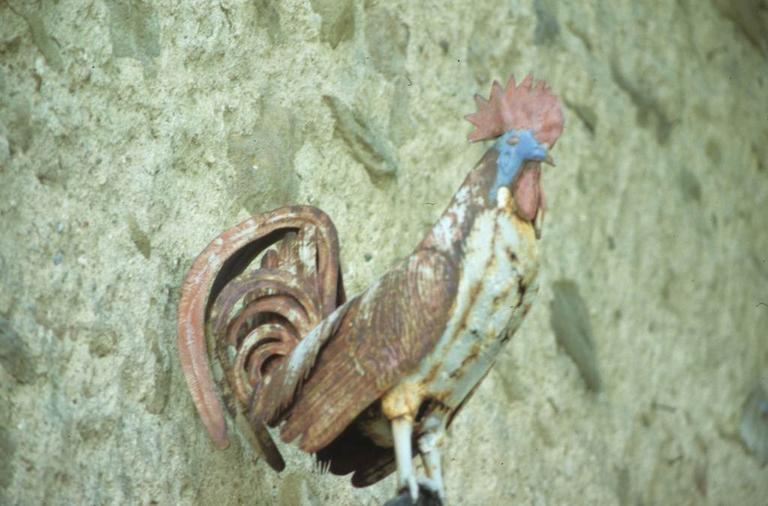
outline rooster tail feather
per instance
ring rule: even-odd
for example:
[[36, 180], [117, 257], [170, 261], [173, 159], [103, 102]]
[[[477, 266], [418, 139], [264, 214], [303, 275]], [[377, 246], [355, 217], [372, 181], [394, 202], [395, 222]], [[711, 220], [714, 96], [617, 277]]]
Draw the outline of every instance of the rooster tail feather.
[[[339, 266], [338, 237], [330, 218], [317, 208], [306, 206], [289, 206], [251, 218], [220, 235], [195, 260], [183, 285], [178, 318], [179, 351], [186, 379], [201, 418], [217, 447], [226, 447], [228, 439], [223, 407], [236, 419], [244, 413], [253, 436], [272, 468], [279, 470], [285, 465], [266, 428], [265, 420], [279, 417], [280, 411], [289, 405], [328, 335], [335, 327], [333, 321], [320, 325], [343, 301], [344, 295]], [[283, 381], [272, 382], [271, 373], [284, 369], [291, 354], [309, 333], [319, 335], [306, 344], [308, 360], [298, 369], [299, 375], [285, 376]], [[280, 388], [281, 382], [290, 388]]]

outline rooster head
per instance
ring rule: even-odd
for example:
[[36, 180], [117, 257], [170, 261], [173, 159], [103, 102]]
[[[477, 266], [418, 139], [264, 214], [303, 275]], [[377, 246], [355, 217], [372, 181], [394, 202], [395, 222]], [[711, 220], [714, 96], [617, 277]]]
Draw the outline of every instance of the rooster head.
[[477, 128], [467, 136], [471, 142], [498, 138], [493, 147], [498, 151], [496, 180], [489, 194], [489, 201], [496, 202], [499, 188], [505, 187], [510, 189], [516, 205], [518, 215], [529, 222], [534, 220], [543, 201], [539, 184], [540, 174], [540, 161], [555, 165], [549, 153], [563, 129], [563, 118], [559, 101], [543, 80], [535, 84], [531, 74], [518, 85], [512, 75], [504, 88], [495, 80], [488, 99], [475, 95], [477, 111], [465, 117]]

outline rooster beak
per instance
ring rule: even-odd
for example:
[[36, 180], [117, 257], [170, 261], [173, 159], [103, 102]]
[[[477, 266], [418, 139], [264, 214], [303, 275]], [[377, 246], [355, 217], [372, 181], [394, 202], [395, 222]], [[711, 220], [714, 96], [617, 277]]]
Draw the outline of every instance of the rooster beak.
[[551, 155], [549, 154], [547, 154], [543, 161], [545, 163], [552, 166], [556, 166], [555, 162]]

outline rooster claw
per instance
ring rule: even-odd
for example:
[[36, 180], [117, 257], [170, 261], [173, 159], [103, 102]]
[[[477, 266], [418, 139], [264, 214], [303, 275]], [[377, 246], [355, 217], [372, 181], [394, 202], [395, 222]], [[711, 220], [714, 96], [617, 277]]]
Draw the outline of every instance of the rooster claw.
[[420, 479], [419, 482], [419, 496], [415, 503], [412, 499], [407, 487], [402, 488], [397, 496], [387, 501], [383, 506], [443, 506], [443, 503], [436, 492], [428, 481]]

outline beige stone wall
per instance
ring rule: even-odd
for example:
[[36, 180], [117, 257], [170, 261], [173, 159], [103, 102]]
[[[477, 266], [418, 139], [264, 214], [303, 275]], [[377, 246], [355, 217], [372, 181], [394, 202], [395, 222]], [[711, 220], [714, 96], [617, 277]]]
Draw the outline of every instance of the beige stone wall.
[[348, 292], [355, 293], [412, 249], [485, 147], [466, 143], [473, 92], [487, 93], [492, 79], [531, 72], [549, 81], [565, 103], [566, 129], [543, 180], [551, 204], [542, 243], [543, 259], [540, 300], [498, 364], [451, 429], [445, 464], [451, 504], [764, 504], [768, 486], [768, 395], [752, 389], [768, 374], [768, 45], [765, 1], [642, 1], [559, 2], [552, 0], [441, 2], [328, 0], [244, 1], [0, 1], [0, 504], [38, 504], [379, 504], [393, 492], [393, 480], [355, 491], [345, 478], [317, 474], [309, 457], [287, 447], [288, 470], [278, 476], [249, 448], [237, 442], [224, 452], [215, 451], [196, 416], [177, 361], [174, 322], [179, 286], [190, 260], [220, 231], [250, 215], [287, 203], [311, 203], [329, 212], [339, 229]]

